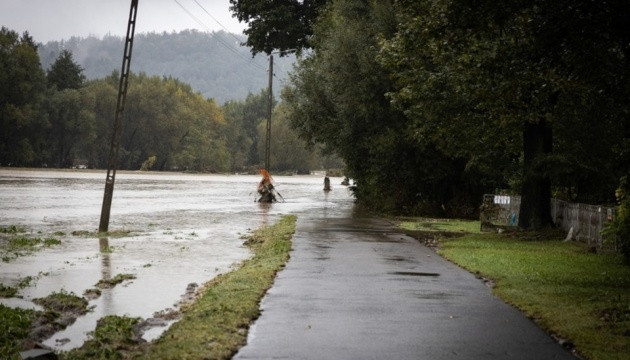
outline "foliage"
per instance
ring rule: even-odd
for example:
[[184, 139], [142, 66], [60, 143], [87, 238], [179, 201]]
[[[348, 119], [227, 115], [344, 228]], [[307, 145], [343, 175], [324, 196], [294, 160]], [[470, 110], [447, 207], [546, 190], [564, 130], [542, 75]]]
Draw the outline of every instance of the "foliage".
[[[262, 158], [259, 156], [258, 147], [260, 143], [264, 144], [266, 138], [261, 137], [258, 131], [258, 125], [268, 117], [269, 101], [268, 90], [262, 90], [257, 94], [249, 93], [244, 101], [228, 101], [222, 108], [224, 112], [226, 121], [228, 123], [227, 136], [230, 152], [233, 156], [233, 160], [231, 166], [231, 171], [240, 171], [252, 166], [259, 166]], [[275, 106], [275, 100], [272, 100], [272, 106]]]
[[155, 156], [149, 156], [149, 158], [143, 162], [140, 168], [141, 171], [148, 171], [152, 168], [155, 163], [157, 159], [157, 157]]
[[394, 35], [397, 24], [391, 2], [333, 1], [322, 13], [314, 29], [313, 52], [299, 62], [283, 95], [289, 109], [288, 115], [293, 127], [311, 144], [321, 144], [325, 152], [338, 154], [347, 166], [348, 173], [356, 182], [355, 195], [362, 204], [382, 212], [413, 213], [445, 213], [467, 216], [474, 214], [476, 206], [469, 199], [482, 195], [473, 171], [463, 175], [465, 162], [440, 150], [433, 140], [418, 141], [403, 112], [391, 106], [386, 94], [393, 90], [387, 69], [378, 61], [379, 41]]
[[261, 0], [230, 0], [230, 10], [234, 11], [234, 16], [241, 22], [247, 22], [249, 27], [243, 33], [248, 36], [245, 45], [250, 46], [253, 54], [263, 52], [270, 54], [275, 50], [279, 51], [281, 56], [295, 52], [299, 52], [310, 47], [310, 41], [313, 36], [312, 26], [321, 10], [327, 2], [326, 0], [306, 0], [302, 1], [294, 0], [267, 1]]
[[[318, 163], [319, 158], [315, 149], [308, 149], [306, 142], [299, 138], [296, 132], [290, 127], [286, 105], [281, 105], [276, 107], [272, 116], [271, 129], [270, 156], [270, 171], [294, 171], [300, 173], [308, 173], [310, 169], [322, 168], [322, 165]], [[266, 120], [259, 122], [257, 133], [260, 140], [258, 146], [259, 159], [264, 159], [265, 154], [266, 134]]]
[[621, 256], [617, 255], [588, 253], [587, 248], [579, 244], [563, 242], [558, 238], [554, 240], [525, 240], [521, 238], [522, 233], [510, 234], [473, 234], [462, 237], [440, 240], [440, 254], [482, 277], [492, 280], [495, 284], [493, 292], [506, 301], [521, 309], [545, 329], [562, 338], [569, 339], [575, 346], [579, 354], [589, 359], [625, 359], [630, 349], [627, 331], [630, 325], [630, 268], [622, 265]]
[[616, 192], [616, 195], [619, 207], [618, 207], [616, 216], [614, 219], [604, 231], [604, 234], [608, 241], [614, 242], [620, 249], [626, 263], [630, 265], [630, 176], [625, 176], [621, 178], [619, 187]]
[[43, 147], [45, 133], [49, 126], [46, 118], [41, 109], [46, 87], [46, 79], [37, 54], [37, 47], [30, 36], [25, 32], [20, 38], [17, 33], [3, 26], [0, 30], [0, 165], [4, 166], [11, 165], [39, 165], [42, 159], [40, 151]]
[[416, 138], [432, 138], [443, 152], [454, 155], [466, 154], [466, 168], [476, 168], [486, 173], [493, 171], [503, 175], [503, 182], [520, 184], [523, 198], [519, 220], [522, 227], [540, 227], [550, 222], [548, 201], [551, 185], [574, 198], [607, 201], [610, 197], [610, 187], [618, 176], [619, 151], [623, 143], [624, 119], [627, 115], [627, 79], [628, 33], [619, 26], [628, 15], [628, 6], [616, 1], [600, 7], [586, 1], [553, 1], [496, 3], [489, 1], [400, 1], [396, 4], [400, 25], [396, 36], [382, 43], [381, 61], [391, 72], [397, 88], [389, 94], [394, 104], [407, 115]]
[[55, 61], [51, 66], [47, 73], [48, 86], [53, 86], [60, 91], [67, 89], [79, 89], [83, 84], [85, 80], [85, 76], [83, 74], [83, 69], [77, 64], [74, 61], [72, 53], [69, 50], [63, 49]]

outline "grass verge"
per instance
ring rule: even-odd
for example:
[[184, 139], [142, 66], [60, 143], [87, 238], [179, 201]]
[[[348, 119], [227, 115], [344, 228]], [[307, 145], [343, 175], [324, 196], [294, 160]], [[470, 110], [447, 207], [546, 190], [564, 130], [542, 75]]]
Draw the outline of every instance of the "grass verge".
[[183, 309], [183, 318], [175, 323], [155, 342], [139, 345], [130, 330], [139, 319], [120, 317], [110, 317], [96, 328], [93, 337], [83, 347], [62, 355], [67, 359], [118, 359], [123, 358], [146, 359], [230, 359], [245, 342], [249, 325], [260, 315], [259, 302], [273, 282], [276, 274], [288, 260], [291, 247], [291, 239], [295, 229], [296, 216], [285, 216], [277, 224], [257, 230], [245, 241], [254, 253], [253, 257], [243, 262], [240, 268], [226, 274], [221, 275], [204, 285], [197, 300]]
[[[477, 231], [458, 237], [440, 237], [437, 251], [441, 255], [468, 270], [494, 282], [493, 292], [505, 301], [519, 308], [542, 327], [559, 338], [568, 339], [567, 346], [575, 346], [575, 351], [587, 359], [627, 359], [630, 352], [630, 267], [623, 265], [621, 256], [616, 254], [591, 254], [587, 247], [577, 243], [563, 242], [559, 234], [554, 232], [533, 234], [522, 232], [497, 234], [493, 233], [481, 233]], [[459, 225], [449, 222], [450, 226], [460, 229], [470, 226], [466, 221]]]

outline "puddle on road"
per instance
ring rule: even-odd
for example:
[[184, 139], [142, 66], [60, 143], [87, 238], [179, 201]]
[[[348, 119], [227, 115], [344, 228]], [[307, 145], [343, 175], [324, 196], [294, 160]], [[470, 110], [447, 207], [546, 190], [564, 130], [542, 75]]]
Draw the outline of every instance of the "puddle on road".
[[410, 276], [425, 277], [437, 277], [441, 275], [438, 273], [420, 272], [400, 271], [396, 271], [389, 274], [396, 275]]
[[[322, 190], [323, 176], [275, 176], [276, 188], [282, 193], [287, 202], [268, 205], [254, 202], [258, 176], [192, 175], [165, 173], [118, 172], [109, 225], [110, 230], [130, 230], [129, 236], [102, 238], [72, 235], [72, 231], [95, 232], [98, 227], [106, 172], [42, 171], [0, 170], [0, 226], [17, 225], [26, 228], [29, 236], [48, 236], [58, 231], [66, 235], [57, 236], [62, 244], [7, 262], [0, 262], [0, 283], [12, 287], [27, 275], [38, 279], [18, 292], [22, 299], [0, 299], [1, 304], [16, 307], [33, 307], [31, 300], [62, 290], [81, 296], [100, 280], [112, 278], [118, 274], [134, 274], [135, 278], [101, 291], [101, 295], [88, 303], [94, 310], [77, 319], [75, 323], [43, 343], [58, 350], [67, 350], [81, 345], [100, 317], [112, 314], [151, 318], [154, 313], [174, 307], [181, 299], [190, 283], [203, 284], [217, 275], [228, 271], [250, 255], [249, 250], [243, 246], [241, 236], [256, 228], [273, 223], [283, 214], [314, 216], [333, 216], [350, 212], [353, 200], [347, 188], [340, 186], [341, 178], [331, 178], [334, 191], [325, 194]], [[156, 339], [168, 326], [151, 328], [145, 336]]]

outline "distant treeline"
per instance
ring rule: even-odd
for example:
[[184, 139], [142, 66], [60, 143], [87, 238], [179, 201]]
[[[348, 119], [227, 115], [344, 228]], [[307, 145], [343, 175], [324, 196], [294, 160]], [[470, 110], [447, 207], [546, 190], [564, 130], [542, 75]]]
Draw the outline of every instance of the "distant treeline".
[[[248, 94], [267, 87], [268, 77], [268, 58], [262, 55], [252, 56], [249, 48], [239, 45], [246, 39], [242, 36], [221, 31], [209, 33], [192, 30], [186, 30], [182, 32], [135, 34], [132, 58], [132, 71], [176, 78], [187, 84], [207, 98], [213, 98], [219, 105], [229, 100], [244, 99]], [[102, 38], [92, 37], [73, 37], [67, 40], [49, 42], [39, 45], [38, 50], [44, 70], [48, 70], [63, 50], [71, 51], [78, 65], [84, 69], [84, 74], [88, 80], [103, 78], [120, 69], [124, 44], [124, 39], [116, 36], [106, 36]], [[274, 73], [278, 82], [284, 82], [295, 60], [294, 55], [275, 59]]]
[[[28, 34], [21, 35], [3, 27], [0, 33], [0, 166], [73, 167], [106, 168], [118, 91], [119, 74], [114, 72], [101, 79], [86, 81], [82, 67], [75, 62], [71, 52], [64, 49], [46, 71], [42, 68], [35, 43]], [[244, 100], [229, 101], [221, 107], [178, 79], [139, 73], [130, 77], [121, 138], [119, 168], [136, 170], [142, 167], [160, 170], [179, 170], [217, 172], [237, 172], [255, 169], [263, 163], [264, 145], [264, 133], [261, 124], [266, 121], [268, 110], [267, 90], [254, 94], [250, 93]], [[305, 150], [305, 144], [288, 128], [283, 106], [274, 106], [271, 171], [304, 171], [325, 166], [337, 167], [341, 164], [319, 156], [317, 149]]]

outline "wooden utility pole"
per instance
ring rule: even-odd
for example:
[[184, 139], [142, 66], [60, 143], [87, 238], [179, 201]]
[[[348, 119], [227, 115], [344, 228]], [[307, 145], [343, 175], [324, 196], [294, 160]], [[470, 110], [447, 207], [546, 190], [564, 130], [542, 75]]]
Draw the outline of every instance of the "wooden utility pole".
[[273, 76], [273, 55], [270, 55], [269, 60], [269, 70], [268, 93], [268, 114], [266, 130], [266, 135], [265, 158], [265, 169], [270, 172], [270, 144], [271, 128], [271, 124], [273, 101], [273, 94], [272, 90]]
[[117, 102], [108, 162], [108, 168], [99, 227], [99, 232], [107, 232], [109, 224], [110, 212], [116, 173], [122, 128], [122, 117], [125, 105], [128, 83], [133, 42], [136, 20], [138, 0], [131, 0], [130, 11], [120, 77]]

